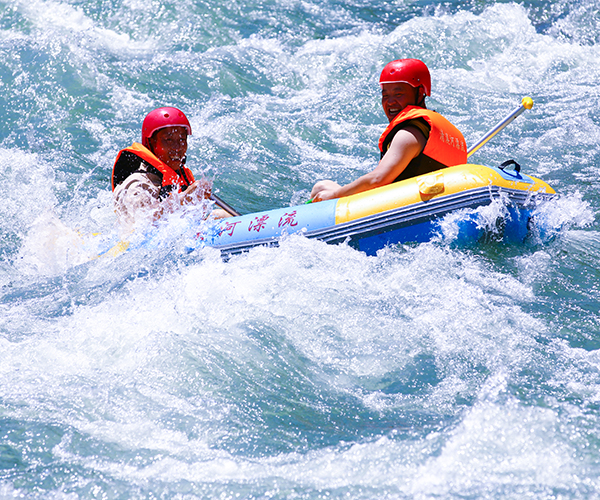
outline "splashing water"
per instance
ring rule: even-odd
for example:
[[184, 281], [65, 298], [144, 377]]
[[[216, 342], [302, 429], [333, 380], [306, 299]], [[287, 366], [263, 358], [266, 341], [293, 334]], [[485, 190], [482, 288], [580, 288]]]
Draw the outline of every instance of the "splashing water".
[[[20, 1], [4, 2], [0, 11], [0, 195], [0, 287], [0, 497], [41, 499], [136, 498], [424, 499], [429, 498], [595, 498], [599, 489], [599, 279], [600, 233], [597, 226], [600, 150], [598, 6], [594, 1], [460, 2], [256, 2]], [[536, 105], [475, 154], [471, 161], [496, 166], [510, 157], [557, 190], [557, 198], [533, 211], [539, 234], [520, 246], [493, 237], [467, 248], [456, 244], [457, 226], [468, 220], [493, 235], [499, 220], [510, 221], [510, 206], [501, 200], [472, 212], [451, 214], [440, 222], [440, 237], [431, 243], [390, 246], [371, 258], [345, 245], [329, 245], [294, 235], [283, 238], [279, 248], [258, 248], [224, 262], [214, 248], [186, 253], [185, 221], [175, 219], [158, 233], [161, 245], [91, 260], [116, 232], [109, 184], [116, 151], [138, 139], [142, 117], [156, 105], [178, 105], [193, 124], [187, 163], [195, 174], [214, 179], [217, 194], [244, 213], [303, 203], [315, 180], [328, 178], [347, 183], [377, 164], [376, 142], [386, 122], [379, 103], [378, 75], [385, 62], [400, 57], [421, 57], [432, 69], [433, 93], [427, 105], [450, 118], [472, 144], [528, 94]]]

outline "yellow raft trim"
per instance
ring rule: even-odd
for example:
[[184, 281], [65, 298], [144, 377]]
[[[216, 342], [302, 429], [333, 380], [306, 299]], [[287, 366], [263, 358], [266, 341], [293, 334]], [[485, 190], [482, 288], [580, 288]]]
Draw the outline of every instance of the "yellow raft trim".
[[125, 252], [128, 248], [131, 242], [127, 241], [124, 240], [119, 242], [106, 252], [102, 255], [106, 255], [114, 258], [115, 257]]
[[335, 223], [338, 224], [351, 221], [386, 211], [428, 201], [432, 199], [454, 194], [481, 187], [494, 186], [525, 191], [535, 192], [539, 191], [551, 194], [556, 193], [548, 184], [539, 179], [529, 176], [533, 183], [508, 180], [500, 175], [497, 170], [482, 165], [470, 164], [465, 164], [447, 168], [378, 188], [339, 199], [336, 205]]

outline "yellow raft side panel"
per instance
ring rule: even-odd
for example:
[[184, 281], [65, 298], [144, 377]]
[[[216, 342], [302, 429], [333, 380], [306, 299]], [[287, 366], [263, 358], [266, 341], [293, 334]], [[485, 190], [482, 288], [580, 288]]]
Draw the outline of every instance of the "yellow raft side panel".
[[107, 255], [114, 258], [115, 257], [125, 252], [128, 248], [131, 242], [127, 241], [123, 240], [124, 241], [121, 241], [115, 245], [104, 254], [102, 255]]
[[465, 164], [448, 168], [378, 188], [339, 199], [336, 206], [335, 224], [347, 222], [390, 210], [415, 204], [426, 202], [434, 198], [438, 198], [472, 189], [494, 185], [494, 186], [533, 192], [540, 191], [550, 194], [556, 193], [547, 183], [531, 176], [527, 176], [533, 183], [508, 180], [503, 177], [494, 169], [482, 165], [470, 164]]

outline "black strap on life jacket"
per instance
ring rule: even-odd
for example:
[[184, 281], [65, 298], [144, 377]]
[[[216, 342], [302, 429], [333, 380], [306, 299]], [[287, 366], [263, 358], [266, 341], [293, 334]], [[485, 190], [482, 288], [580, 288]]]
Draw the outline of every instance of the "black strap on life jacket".
[[113, 182], [115, 187], [124, 182], [127, 177], [135, 172], [139, 172], [142, 161], [143, 160], [133, 153], [125, 150], [120, 153], [118, 161], [119, 163], [118, 168], [114, 168], [114, 178]]

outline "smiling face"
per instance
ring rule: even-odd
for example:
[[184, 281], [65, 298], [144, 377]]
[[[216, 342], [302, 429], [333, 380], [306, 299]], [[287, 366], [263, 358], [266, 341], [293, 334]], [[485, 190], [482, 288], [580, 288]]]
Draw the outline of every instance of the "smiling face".
[[410, 85], [405, 83], [384, 83], [382, 86], [382, 105], [385, 113], [389, 121], [391, 122], [395, 116], [407, 106], [417, 104], [417, 100], [418, 90]]
[[185, 127], [177, 126], [163, 128], [157, 131], [149, 140], [152, 152], [162, 161], [174, 170], [178, 170], [182, 167], [184, 158], [187, 151], [187, 131]]

